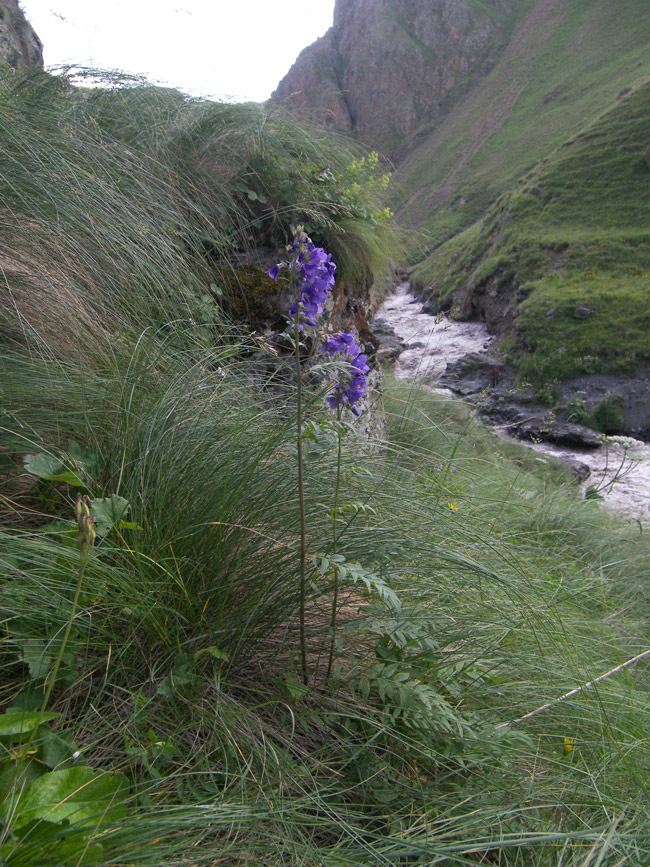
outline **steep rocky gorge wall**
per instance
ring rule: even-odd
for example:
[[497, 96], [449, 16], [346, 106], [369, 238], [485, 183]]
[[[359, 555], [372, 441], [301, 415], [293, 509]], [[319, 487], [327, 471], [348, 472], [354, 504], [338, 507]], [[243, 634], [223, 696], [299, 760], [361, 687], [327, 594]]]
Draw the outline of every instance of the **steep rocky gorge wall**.
[[21, 68], [43, 66], [43, 47], [39, 38], [29, 23], [16, 0], [0, 0], [0, 67]]
[[[502, 42], [499, 18], [476, 13], [465, 0], [336, 0], [333, 27], [319, 40], [304, 50], [272, 96], [272, 101], [310, 118], [344, 131], [355, 131], [360, 140], [394, 156], [399, 145], [423, 123], [435, 122], [455, 96], [469, 87], [472, 80], [487, 74]], [[509, 11], [508, 3], [493, 0], [492, 6], [503, 14]]]

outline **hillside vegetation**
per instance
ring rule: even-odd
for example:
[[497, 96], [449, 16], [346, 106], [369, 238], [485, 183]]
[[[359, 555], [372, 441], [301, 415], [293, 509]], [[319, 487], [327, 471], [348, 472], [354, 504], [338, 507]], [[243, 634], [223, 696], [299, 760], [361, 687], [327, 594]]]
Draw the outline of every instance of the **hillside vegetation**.
[[[521, 380], [540, 384], [593, 373], [630, 373], [650, 352], [647, 334], [649, 248], [645, 216], [650, 175], [643, 159], [650, 142], [648, 99], [650, 9], [643, 1], [558, 3], [537, 2], [527, 16], [519, 19], [510, 43], [492, 72], [429, 134], [422, 130], [417, 148], [399, 165], [393, 203], [400, 222], [409, 226], [409, 250], [415, 287], [426, 297], [461, 316], [481, 316], [516, 349]], [[574, 318], [575, 308], [586, 308], [594, 314], [582, 321]]]
[[646, 36], [650, 28], [650, 10], [644, 0], [628, 0], [615, 4], [602, 0], [570, 0], [566, 3], [542, 0], [535, 3], [517, 4], [507, 19], [513, 29], [502, 56], [491, 71], [434, 126], [424, 126], [414, 139], [418, 146], [398, 165], [393, 203], [401, 222], [421, 230], [413, 233], [411, 255], [421, 257], [481, 216], [488, 205], [542, 159], [615, 104], [620, 92], [636, 88], [650, 76], [650, 50]]
[[[281, 354], [232, 315], [245, 288], [237, 280], [241, 261], [282, 257], [294, 222], [302, 222], [341, 264], [342, 282], [375, 278], [393, 248], [375, 199], [380, 187], [354, 147], [259, 108], [191, 101], [174, 92], [112, 81], [106, 90], [76, 91], [66, 78], [41, 74], [4, 80], [0, 88], [0, 371], [0, 701], [0, 860], [11, 867], [102, 865], [254, 865], [304, 867], [387, 865], [644, 865], [650, 861], [647, 626], [648, 542], [642, 525], [617, 525], [577, 495], [565, 471], [514, 446], [499, 443], [457, 406], [385, 378], [385, 427], [380, 438], [363, 437], [352, 414], [340, 424], [323, 402], [336, 369], [293, 378], [295, 355]], [[304, 450], [307, 558], [300, 552], [298, 442]], [[305, 424], [297, 430], [296, 382], [304, 381]], [[300, 559], [307, 559], [306, 616], [301, 624]], [[306, 634], [307, 678], [301, 672], [302, 625]], [[259, 353], [274, 356], [274, 374], [259, 364]]]
[[[650, 315], [650, 234], [646, 220], [650, 175], [644, 157], [650, 138], [650, 84], [646, 84], [622, 98], [618, 104], [540, 163], [486, 212], [485, 218], [446, 243], [437, 254], [415, 269], [415, 276], [425, 292], [434, 294], [438, 302], [483, 316], [500, 332], [513, 329], [526, 354], [519, 363], [522, 376], [537, 383], [592, 373], [628, 373], [650, 355], [648, 320]], [[585, 308], [590, 314], [585, 319], [576, 318], [576, 308]]]

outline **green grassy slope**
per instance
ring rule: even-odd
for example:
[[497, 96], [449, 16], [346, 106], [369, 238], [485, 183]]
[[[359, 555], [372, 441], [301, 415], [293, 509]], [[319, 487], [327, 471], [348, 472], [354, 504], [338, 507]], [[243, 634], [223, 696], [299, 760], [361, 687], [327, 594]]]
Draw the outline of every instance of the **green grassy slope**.
[[[646, 84], [622, 98], [611, 110], [548, 157], [488, 211], [484, 220], [456, 237], [414, 270], [417, 280], [440, 299], [493, 318], [504, 317], [527, 352], [520, 365], [521, 373], [531, 381], [562, 380], [585, 373], [632, 371], [640, 360], [650, 358], [648, 319], [650, 311], [650, 228], [647, 222], [650, 174], [643, 157], [650, 142], [650, 85]], [[587, 319], [576, 318], [575, 310], [583, 306], [592, 312]]]
[[607, 0], [570, 0], [564, 3], [542, 0], [520, 17], [507, 50], [491, 73], [434, 129], [420, 132], [419, 145], [398, 167], [392, 203], [402, 224], [411, 227], [410, 253], [412, 261], [422, 260], [439, 245], [483, 215], [487, 205], [540, 160], [612, 105], [623, 90], [636, 87], [650, 75], [650, 8], [644, 0], [624, 0], [615, 4]]

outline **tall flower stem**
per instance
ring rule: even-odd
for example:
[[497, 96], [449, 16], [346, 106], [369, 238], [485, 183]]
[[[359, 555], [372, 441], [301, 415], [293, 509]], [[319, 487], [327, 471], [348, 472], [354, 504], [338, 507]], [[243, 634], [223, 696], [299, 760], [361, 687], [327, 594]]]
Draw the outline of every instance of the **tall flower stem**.
[[294, 330], [297, 388], [296, 394], [297, 400], [297, 450], [298, 472], [298, 487], [300, 522], [300, 597], [299, 614], [300, 648], [303, 681], [306, 686], [308, 684], [307, 655], [305, 625], [306, 590], [306, 515], [305, 506], [302, 439], [302, 375], [300, 355], [300, 333], [297, 315], [294, 321]]
[[[332, 553], [337, 554], [337, 526], [338, 506], [341, 476], [342, 451], [341, 406], [339, 402], [337, 406], [337, 462], [336, 481], [332, 514], [332, 530], [333, 536]], [[335, 564], [334, 571], [334, 579], [330, 625], [330, 645], [326, 679], [327, 684], [331, 676], [335, 647], [339, 586], [339, 572]]]

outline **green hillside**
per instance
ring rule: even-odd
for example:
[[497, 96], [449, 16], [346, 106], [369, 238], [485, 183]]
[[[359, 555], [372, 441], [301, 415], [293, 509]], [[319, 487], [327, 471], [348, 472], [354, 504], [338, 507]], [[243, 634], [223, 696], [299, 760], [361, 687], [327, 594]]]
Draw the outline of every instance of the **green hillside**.
[[[522, 376], [535, 382], [569, 378], [585, 373], [629, 373], [641, 360], [650, 358], [650, 227], [647, 220], [650, 189], [650, 172], [643, 158], [650, 142], [650, 84], [644, 85], [623, 97], [612, 109], [549, 156], [487, 211], [485, 218], [451, 240], [413, 271], [424, 292], [447, 306], [482, 314], [501, 332], [514, 329], [519, 343], [527, 350], [519, 365]], [[575, 309], [583, 307], [592, 313], [585, 319], [576, 318]]]
[[392, 203], [402, 225], [409, 228], [411, 261], [423, 260], [442, 243], [483, 216], [487, 207], [533, 166], [615, 104], [622, 93], [637, 89], [650, 75], [650, 8], [644, 0], [570, 0], [564, 3], [542, 0], [534, 4], [517, 5], [515, 27], [510, 42], [494, 69], [435, 126], [421, 129], [415, 140], [419, 145], [398, 165]]

